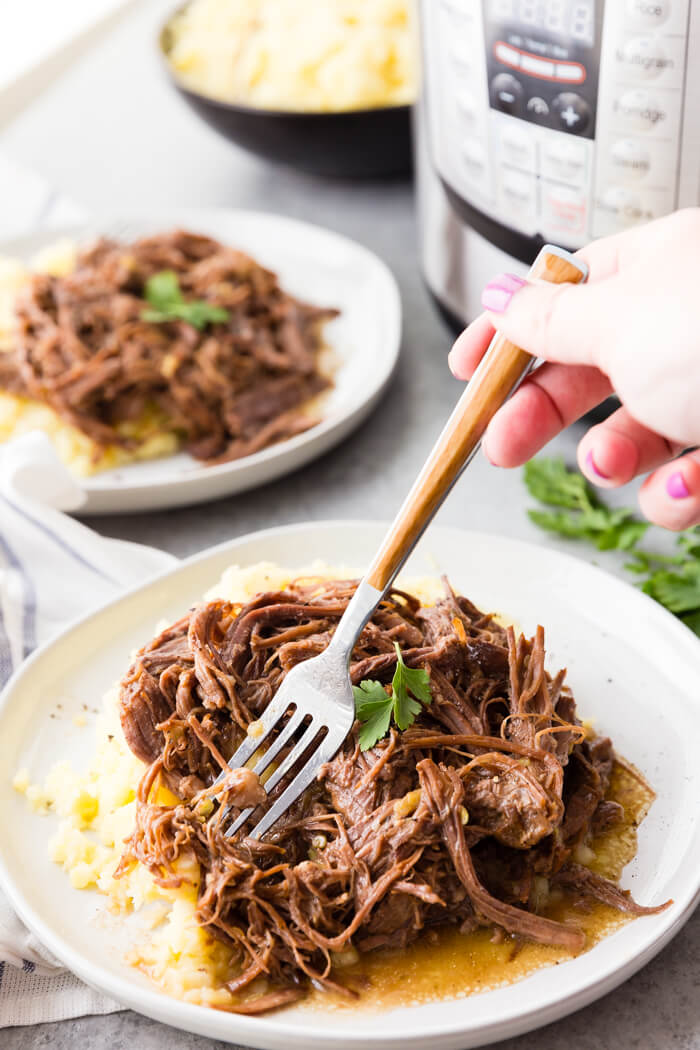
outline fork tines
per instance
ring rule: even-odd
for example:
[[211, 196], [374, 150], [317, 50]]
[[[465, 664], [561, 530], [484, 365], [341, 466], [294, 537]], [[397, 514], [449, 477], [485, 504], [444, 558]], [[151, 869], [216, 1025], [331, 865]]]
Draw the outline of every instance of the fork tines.
[[[273, 731], [278, 728], [278, 734], [258, 758], [252, 770], [258, 777], [264, 773], [296, 735], [296, 741], [263, 785], [268, 795], [273, 791], [301, 760], [306, 759], [305, 763], [297, 772], [293, 780], [264, 814], [249, 834], [254, 838], [260, 838], [313, 780], [322, 764], [327, 760], [326, 749], [321, 746], [327, 737], [328, 727], [294, 704], [275, 698], [256, 725], [256, 732], [248, 734], [229, 761], [227, 769], [222, 772], [212, 786], [222, 782], [230, 770], [247, 766]], [[255, 807], [248, 807], [240, 812], [226, 829], [225, 836], [230, 838], [243, 827], [254, 812]], [[233, 807], [228, 806], [219, 819], [225, 820]], [[285, 724], [281, 725], [282, 717], [291, 711]], [[322, 732], [327, 733], [321, 740], [317, 740]], [[319, 745], [311, 752], [311, 745]]]

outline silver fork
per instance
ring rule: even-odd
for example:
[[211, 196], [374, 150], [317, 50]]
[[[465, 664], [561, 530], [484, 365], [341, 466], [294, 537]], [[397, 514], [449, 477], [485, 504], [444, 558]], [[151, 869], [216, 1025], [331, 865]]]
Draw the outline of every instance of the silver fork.
[[[303, 726], [302, 734], [264, 785], [268, 795], [306, 755], [303, 765], [250, 832], [250, 837], [260, 839], [314, 780], [321, 766], [336, 754], [351, 729], [356, 715], [348, 667], [355, 642], [433, 516], [477, 450], [489, 421], [523, 379], [535, 361], [529, 354], [497, 334], [456, 406], [373, 561], [342, 616], [325, 652], [292, 668], [258, 722], [227, 763], [231, 770], [247, 764], [276, 727], [281, 731], [252, 767], [255, 774], [262, 774]], [[588, 271], [584, 262], [559, 248], [548, 245], [541, 250], [529, 273], [530, 279], [564, 283], [578, 283], [586, 279]], [[240, 813], [224, 833], [229, 837], [239, 831], [254, 811], [249, 807]], [[221, 782], [227, 774], [225, 769], [213, 786]], [[280, 721], [291, 710], [287, 723]]]
[[145, 220], [112, 219], [108, 218], [104, 220], [91, 219], [79, 229], [78, 234], [81, 245], [88, 244], [101, 238], [105, 238], [126, 243], [146, 236], [154, 231], [154, 227]]

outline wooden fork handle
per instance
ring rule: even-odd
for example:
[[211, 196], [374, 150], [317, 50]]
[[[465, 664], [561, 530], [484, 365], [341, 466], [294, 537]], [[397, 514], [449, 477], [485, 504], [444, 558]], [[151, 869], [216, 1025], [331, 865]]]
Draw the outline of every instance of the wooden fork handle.
[[[392, 581], [453, 485], [477, 450], [487, 426], [494, 414], [514, 391], [534, 363], [532, 356], [497, 333], [454, 410], [388, 533], [365, 578], [370, 585], [383, 592]], [[558, 283], [578, 283], [585, 281], [588, 272], [585, 263], [564, 250], [547, 245], [539, 253], [528, 274], [528, 278]]]

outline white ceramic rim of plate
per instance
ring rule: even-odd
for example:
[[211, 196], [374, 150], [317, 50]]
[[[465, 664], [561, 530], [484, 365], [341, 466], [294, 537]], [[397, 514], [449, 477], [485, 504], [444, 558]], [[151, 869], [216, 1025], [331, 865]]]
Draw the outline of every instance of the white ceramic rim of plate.
[[[68, 226], [38, 230], [0, 242], [0, 254], [26, 254], [65, 237], [80, 241], [102, 235], [116, 235], [125, 229], [137, 236], [175, 226], [185, 226], [199, 233], [198, 226], [213, 224], [224, 217], [227, 222], [252, 222], [268, 228], [283, 227], [301, 237], [310, 233], [316, 240], [342, 246], [356, 258], [364, 258], [382, 283], [386, 306], [385, 317], [388, 327], [386, 354], [379, 358], [367, 378], [362, 400], [323, 416], [319, 423], [308, 430], [241, 459], [209, 466], [193, 464], [184, 475], [131, 480], [127, 476], [119, 486], [109, 480], [111, 473], [128, 470], [137, 464], [127, 464], [99, 474], [76, 479], [87, 496], [147, 492], [155, 487], [192, 486], [204, 480], [236, 476], [244, 471], [249, 473], [283, 456], [293, 456], [295, 452], [326, 438], [352, 420], [355, 427], [373, 406], [386, 388], [396, 367], [401, 349], [402, 309], [400, 292], [394, 275], [382, 259], [363, 244], [329, 228], [287, 216], [254, 210], [229, 208], [209, 209], [177, 208], [145, 213], [132, 213], [129, 217], [105, 215], [98, 219]], [[235, 239], [224, 233], [222, 239], [236, 248]], [[172, 456], [147, 462], [167, 464]], [[265, 259], [264, 265], [274, 266], [273, 261]], [[322, 454], [329, 446], [325, 445], [317, 454]], [[244, 488], [254, 487], [258, 482], [252, 482]], [[94, 512], [88, 505], [84, 512]], [[97, 509], [96, 513], [111, 513]]]
[[[373, 1044], [391, 1050], [407, 1046], [454, 1050], [482, 1045], [539, 1027], [583, 1007], [619, 985], [654, 957], [682, 927], [700, 898], [700, 827], [683, 854], [686, 877], [681, 893], [676, 893], [671, 908], [649, 920], [656, 932], [647, 934], [640, 951], [606, 963], [566, 995], [540, 996], [535, 1004], [477, 1026], [461, 1022], [422, 1028], [417, 1013], [412, 1025], [402, 1017], [404, 1031], [374, 1034]], [[0, 883], [21, 918], [48, 948], [87, 983], [148, 1016], [192, 1032], [248, 1045], [299, 1048], [311, 1046], [358, 1050], [367, 1045], [366, 1036], [354, 1036], [337, 1025], [337, 1033], [319, 1035], [319, 1023], [287, 1025], [274, 1017], [251, 1018], [184, 1003], [88, 965], [83, 956], [38, 916], [9, 875], [2, 853], [0, 838]], [[434, 539], [448, 537], [468, 543], [499, 547], [534, 563], [543, 558], [569, 576], [589, 575], [601, 602], [637, 605], [656, 637], [674, 646], [692, 681], [700, 681], [698, 658], [700, 646], [691, 632], [661, 606], [623, 581], [574, 556], [515, 539], [475, 531], [437, 526], [426, 534]], [[69, 626], [59, 636], [36, 651], [13, 676], [0, 696], [0, 723], [18, 685], [53, 646], [96, 616], [125, 602], [159, 582], [208, 561], [214, 563], [230, 552], [232, 564], [237, 552], [247, 544], [319, 531], [385, 529], [385, 524], [372, 521], [322, 521], [275, 527], [240, 536], [190, 557]], [[612, 934], [578, 959], [587, 959], [617, 936]], [[332, 1015], [339, 1022], [349, 1015]]]

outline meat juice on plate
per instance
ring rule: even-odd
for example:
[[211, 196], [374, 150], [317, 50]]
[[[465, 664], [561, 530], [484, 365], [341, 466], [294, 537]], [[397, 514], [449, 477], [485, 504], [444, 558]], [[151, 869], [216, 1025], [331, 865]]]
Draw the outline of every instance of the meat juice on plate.
[[[329, 992], [315, 992], [306, 1005], [320, 1009], [348, 1010], [393, 1008], [443, 999], [465, 997], [516, 982], [544, 967], [556, 965], [574, 957], [568, 949], [507, 937], [495, 937], [491, 929], [482, 928], [466, 933], [446, 927], [426, 932], [422, 939], [404, 949], [367, 953], [348, 963], [342, 973], [362, 992], [359, 1006]], [[624, 868], [635, 856], [637, 849], [637, 831], [656, 795], [639, 772], [623, 761], [614, 764], [608, 798], [622, 806], [623, 818], [594, 837], [590, 847], [582, 847], [582, 859], [595, 872], [617, 883]], [[573, 893], [559, 889], [552, 892], [542, 908], [542, 915], [560, 922], [570, 922], [586, 933], [586, 951], [634, 917], [595, 900], [584, 900]]]

